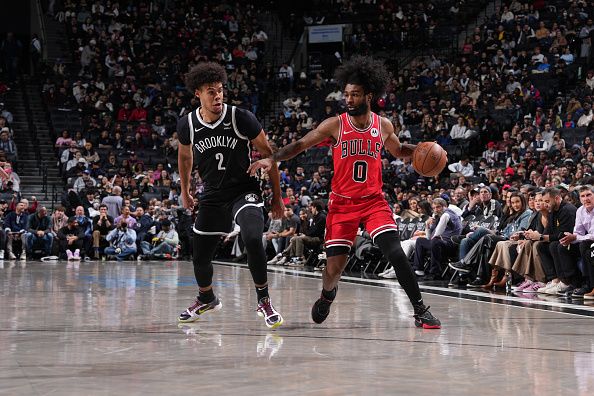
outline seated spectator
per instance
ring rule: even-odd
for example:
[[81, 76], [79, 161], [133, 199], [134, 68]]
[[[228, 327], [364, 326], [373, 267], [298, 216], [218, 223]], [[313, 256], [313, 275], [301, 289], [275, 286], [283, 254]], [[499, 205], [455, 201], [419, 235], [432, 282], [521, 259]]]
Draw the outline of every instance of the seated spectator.
[[134, 227], [137, 235], [137, 243], [139, 244], [145, 240], [151, 229], [155, 224], [153, 219], [151, 215], [145, 212], [144, 208], [141, 206], [137, 206], [136, 210], [134, 215], [136, 219], [136, 223]]
[[82, 157], [90, 164], [95, 163], [100, 161], [100, 159], [99, 155], [95, 149], [94, 150], [92, 142], [85, 142], [84, 147], [82, 150]]
[[312, 221], [307, 230], [294, 236], [290, 239], [289, 246], [281, 253], [274, 257], [277, 260], [275, 264], [280, 265], [303, 266], [306, 262], [304, 251], [305, 247], [314, 248], [320, 247], [323, 241], [325, 230], [326, 220], [326, 216], [323, 210], [324, 206], [321, 200], [316, 200], [312, 202], [310, 209], [312, 217]]
[[[460, 261], [448, 264], [450, 267], [463, 273], [476, 272], [476, 277], [474, 281], [470, 282], [467, 286], [472, 287], [481, 287], [485, 285], [487, 275], [488, 261], [497, 243], [510, 239], [513, 234], [528, 227], [532, 212], [528, 207], [524, 195], [518, 192], [510, 193], [508, 209], [510, 212], [505, 214], [496, 232], [482, 227], [467, 235], [460, 243], [459, 253]], [[503, 283], [495, 286], [506, 285]]]
[[60, 206], [57, 206], [51, 216], [51, 231], [54, 239], [56, 239], [58, 232], [62, 227], [66, 226], [68, 220], [68, 216], [66, 216], [64, 207]]
[[137, 222], [135, 218], [131, 215], [131, 211], [129, 206], [123, 206], [121, 211], [121, 215], [116, 217], [114, 220], [116, 224], [120, 224], [122, 220], [126, 222], [127, 223], [129, 228], [134, 229], [136, 225]]
[[473, 195], [462, 215], [464, 218], [471, 214], [477, 216], [477, 217], [482, 216], [484, 217], [495, 216], [500, 219], [502, 215], [502, 206], [500, 202], [492, 198], [492, 189], [486, 186], [473, 189], [478, 191], [479, 195]]
[[93, 188], [97, 186], [97, 181], [91, 177], [91, 170], [85, 169], [81, 175], [75, 179], [73, 187], [76, 192], [80, 193], [84, 190]]
[[69, 130], [63, 130], [61, 136], [57, 138], [55, 145], [55, 147], [59, 149], [61, 153], [63, 149], [67, 149], [70, 147], [73, 141], [69, 134]]
[[99, 215], [93, 219], [93, 234], [92, 232], [94, 258], [99, 260], [100, 256], [100, 252], [101, 248], [106, 248], [109, 244], [106, 238], [110, 231], [114, 229], [114, 219], [108, 214], [107, 209], [108, 211], [107, 205], [103, 204], [99, 206]]
[[578, 244], [580, 249], [580, 254], [583, 261], [583, 279], [581, 287], [572, 291], [572, 298], [583, 298], [587, 300], [594, 299], [594, 249], [592, 246], [594, 243], [594, 222], [592, 218], [594, 214], [594, 188], [588, 184], [579, 188], [580, 201], [582, 205], [576, 212], [576, 219], [573, 233], [565, 232], [563, 237], [559, 242], [564, 246], [569, 246], [569, 244]]
[[565, 237], [565, 232], [569, 233], [573, 232], [576, 219], [576, 207], [570, 203], [562, 201], [560, 189], [549, 187], [543, 191], [543, 202], [550, 212], [547, 226], [542, 233], [535, 231], [526, 231], [524, 235], [529, 240], [545, 242], [538, 245], [538, 251], [548, 283], [540, 292], [548, 294], [559, 294], [563, 295], [567, 292], [573, 292], [576, 284], [581, 284], [581, 275], [576, 265], [580, 252], [578, 244], [570, 244], [563, 246], [560, 241]]
[[462, 175], [466, 177], [470, 177], [474, 175], [474, 170], [473, 166], [469, 162], [469, 157], [464, 155], [459, 162], [455, 163], [449, 165], [448, 168], [451, 172], [456, 173]]
[[58, 231], [57, 237], [59, 245], [59, 257], [63, 258], [66, 257], [68, 261], [73, 260], [77, 261], [81, 259], [80, 253], [83, 248], [84, 234], [84, 230], [79, 227], [75, 217], [73, 216], [68, 218], [67, 224]]
[[26, 251], [27, 241], [26, 236], [28, 221], [28, 214], [25, 209], [29, 204], [22, 201], [16, 205], [15, 210], [7, 214], [4, 221], [4, 226], [7, 237], [7, 250], [10, 261], [17, 259], [13, 252], [13, 245], [16, 240], [20, 240], [22, 244], [20, 260], [27, 260]]
[[17, 148], [14, 142], [9, 136], [8, 132], [5, 130], [0, 133], [0, 149], [6, 156], [9, 162], [13, 163], [17, 163]]
[[419, 201], [418, 197], [413, 197], [408, 199], [408, 208], [402, 211], [400, 215], [402, 219], [414, 219], [421, 218], [423, 215], [420, 211], [418, 203], [419, 203]]
[[179, 239], [177, 231], [172, 226], [171, 221], [167, 220], [163, 220], [160, 225], [161, 231], [154, 237], [153, 237], [151, 242], [144, 241], [140, 242], [143, 254], [138, 256], [139, 259], [144, 259], [154, 257], [161, 257], [170, 258], [177, 248], [179, 243]]
[[136, 245], [136, 234], [134, 230], [129, 228], [125, 219], [122, 219], [120, 223], [116, 223], [117, 227], [110, 231], [105, 239], [110, 243], [110, 246], [105, 249], [105, 254], [116, 257], [117, 261], [122, 261], [127, 258], [136, 254], [137, 250]]
[[82, 229], [84, 234], [83, 239], [83, 245], [84, 251], [82, 251], [82, 257], [90, 249], [92, 240], [92, 223], [90, 219], [85, 214], [84, 207], [79, 205], [75, 210], [75, 217], [77, 221], [78, 227]]
[[27, 255], [31, 255], [33, 252], [33, 248], [37, 242], [43, 242], [43, 246], [44, 256], [50, 256], [52, 251], [53, 235], [51, 231], [51, 220], [47, 213], [47, 209], [44, 207], [38, 207], [36, 214], [29, 216], [27, 229], [28, 229], [26, 249]]
[[450, 131], [450, 136], [454, 141], [458, 141], [467, 140], [474, 137], [478, 135], [478, 132], [466, 126], [466, 123], [463, 117], [458, 117], [458, 123], [455, 125], [453, 125]]
[[441, 279], [441, 264], [444, 263], [446, 258], [457, 253], [457, 248], [455, 244], [452, 240], [452, 237], [458, 235], [462, 232], [462, 222], [460, 217], [455, 212], [448, 208], [447, 202], [441, 198], [435, 198], [432, 203], [433, 215], [426, 222], [426, 237], [417, 238], [415, 249], [415, 255], [413, 268], [418, 276], [425, 276], [424, 261], [428, 254], [431, 258], [428, 270], [429, 274], [428, 279]]

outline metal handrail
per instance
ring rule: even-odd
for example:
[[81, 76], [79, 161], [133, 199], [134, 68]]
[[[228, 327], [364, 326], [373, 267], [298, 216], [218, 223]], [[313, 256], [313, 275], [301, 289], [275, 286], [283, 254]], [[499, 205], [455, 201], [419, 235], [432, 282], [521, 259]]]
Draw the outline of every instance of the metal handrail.
[[46, 47], [47, 39], [47, 35], [43, 13], [43, 8], [40, 0], [36, 0], [37, 8], [37, 15], [41, 29], [39, 35], [41, 40], [42, 46], [42, 60], [47, 61], [47, 45]]

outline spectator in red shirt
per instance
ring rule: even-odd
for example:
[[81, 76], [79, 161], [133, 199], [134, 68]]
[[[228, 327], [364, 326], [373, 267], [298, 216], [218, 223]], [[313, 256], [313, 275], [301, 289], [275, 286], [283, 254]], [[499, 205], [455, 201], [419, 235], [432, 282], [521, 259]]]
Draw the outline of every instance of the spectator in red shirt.
[[140, 121], [140, 125], [136, 128], [136, 133], [139, 133], [143, 138], [147, 138], [150, 136], [151, 132], [151, 130], [146, 121], [144, 119]]
[[132, 116], [133, 111], [130, 107], [130, 103], [124, 103], [124, 106], [118, 111], [117, 120], [118, 121], [130, 121]]
[[146, 120], [147, 116], [147, 110], [140, 106], [140, 104], [137, 104], [135, 108], [133, 109], [129, 119], [129, 121], [137, 121]]

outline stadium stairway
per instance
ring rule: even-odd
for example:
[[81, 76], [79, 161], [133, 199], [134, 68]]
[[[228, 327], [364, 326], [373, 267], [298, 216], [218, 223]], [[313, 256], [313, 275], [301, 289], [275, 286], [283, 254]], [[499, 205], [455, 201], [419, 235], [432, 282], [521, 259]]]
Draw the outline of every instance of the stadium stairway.
[[[14, 139], [18, 150], [18, 167], [17, 172], [21, 181], [20, 187], [22, 196], [29, 199], [34, 195], [42, 205], [51, 208], [52, 204], [52, 183], [62, 191], [62, 183], [58, 174], [57, 161], [53, 148], [53, 143], [46, 119], [46, 115], [41, 96], [39, 84], [27, 80], [19, 89], [15, 89], [8, 103], [14, 111], [15, 119], [14, 125], [15, 135]], [[47, 195], [44, 189], [44, 168], [47, 173]], [[27, 114], [26, 100], [31, 111]], [[25, 92], [28, 98], [24, 97]]]
[[69, 41], [66, 35], [65, 25], [49, 15], [43, 15], [46, 35], [45, 43], [47, 51], [47, 63], [52, 64], [59, 59], [68, 64], [72, 61], [69, 49]]

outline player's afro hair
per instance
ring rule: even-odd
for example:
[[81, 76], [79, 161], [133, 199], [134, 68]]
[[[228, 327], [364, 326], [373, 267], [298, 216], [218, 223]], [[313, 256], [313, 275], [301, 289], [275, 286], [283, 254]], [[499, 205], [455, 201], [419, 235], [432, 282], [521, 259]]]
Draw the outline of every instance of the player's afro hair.
[[338, 67], [335, 73], [335, 78], [341, 88], [343, 88], [348, 84], [361, 85], [366, 93], [371, 93], [375, 99], [383, 95], [389, 82], [390, 76], [383, 62], [379, 60], [375, 60], [370, 57], [357, 55], [352, 57], [342, 65]]
[[193, 67], [185, 76], [185, 84], [188, 90], [193, 93], [205, 84], [221, 82], [224, 86], [227, 81], [227, 75], [223, 66], [215, 62], [202, 62]]

